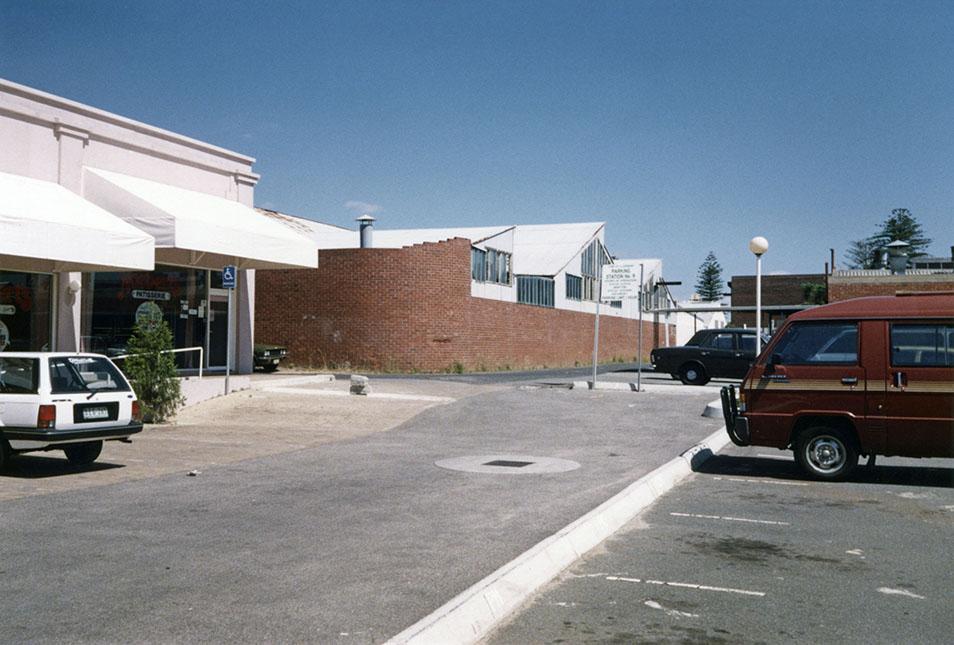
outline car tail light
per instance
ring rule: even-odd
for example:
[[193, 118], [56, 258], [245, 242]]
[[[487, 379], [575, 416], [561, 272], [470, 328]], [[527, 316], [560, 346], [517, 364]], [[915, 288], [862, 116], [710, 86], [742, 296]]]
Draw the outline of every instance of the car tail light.
[[132, 401], [132, 420], [138, 422], [142, 422], [142, 411], [140, 402], [137, 400]]
[[39, 407], [37, 421], [37, 427], [41, 429], [50, 429], [55, 427], [56, 417], [56, 407], [53, 405], [40, 405]]

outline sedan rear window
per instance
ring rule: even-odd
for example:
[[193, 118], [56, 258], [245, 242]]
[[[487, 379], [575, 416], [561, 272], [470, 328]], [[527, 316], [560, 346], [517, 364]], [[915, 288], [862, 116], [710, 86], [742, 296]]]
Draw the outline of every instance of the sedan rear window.
[[856, 364], [858, 360], [858, 336], [856, 323], [794, 323], [788, 330], [773, 351], [773, 360], [781, 364]]
[[49, 359], [51, 383], [51, 389], [53, 393], [67, 393], [109, 391], [129, 391], [130, 387], [123, 376], [111, 362], [103, 357], [89, 356], [60, 356]]
[[14, 357], [0, 357], [0, 394], [33, 394], [38, 392], [38, 359]]

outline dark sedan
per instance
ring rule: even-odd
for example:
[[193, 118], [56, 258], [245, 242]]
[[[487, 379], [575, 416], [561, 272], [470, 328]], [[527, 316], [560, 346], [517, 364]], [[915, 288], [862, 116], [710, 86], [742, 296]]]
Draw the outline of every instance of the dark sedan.
[[[713, 378], [723, 378], [742, 379], [755, 358], [756, 333], [754, 329], [723, 328], [698, 331], [684, 346], [654, 349], [651, 353], [651, 361], [656, 372], [668, 373], [685, 384], [696, 385], [703, 385]], [[763, 346], [768, 341], [763, 336]]]
[[287, 349], [281, 345], [267, 344], [262, 343], [254, 345], [254, 366], [261, 369], [266, 372], [271, 372], [278, 369], [280, 361], [285, 359], [287, 355]]

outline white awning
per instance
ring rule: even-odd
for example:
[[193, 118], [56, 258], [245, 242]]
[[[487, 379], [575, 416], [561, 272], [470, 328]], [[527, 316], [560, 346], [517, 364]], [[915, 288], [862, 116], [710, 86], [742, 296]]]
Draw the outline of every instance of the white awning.
[[126, 175], [97, 169], [85, 168], [84, 196], [155, 238], [157, 263], [213, 268], [231, 264], [246, 269], [317, 267], [318, 250], [312, 241], [241, 203], [223, 198]]
[[43, 272], [110, 270], [152, 270], [154, 266], [154, 243], [152, 237], [58, 184], [17, 175], [0, 173], [0, 268]]

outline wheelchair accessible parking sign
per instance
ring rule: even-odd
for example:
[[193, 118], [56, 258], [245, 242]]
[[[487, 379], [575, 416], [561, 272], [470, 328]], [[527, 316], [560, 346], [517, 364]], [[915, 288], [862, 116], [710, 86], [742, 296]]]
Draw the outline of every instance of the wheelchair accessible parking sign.
[[236, 278], [237, 270], [235, 265], [227, 265], [223, 268], [222, 275], [222, 287], [225, 289], [234, 289], [236, 286]]

